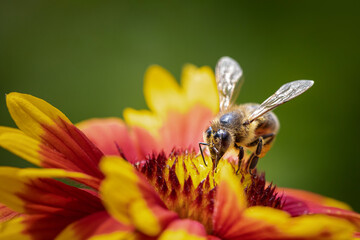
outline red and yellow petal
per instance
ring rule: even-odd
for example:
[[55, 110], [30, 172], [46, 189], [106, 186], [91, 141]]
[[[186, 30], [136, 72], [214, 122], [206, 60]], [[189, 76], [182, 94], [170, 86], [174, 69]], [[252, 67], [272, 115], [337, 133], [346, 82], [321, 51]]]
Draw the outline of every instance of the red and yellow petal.
[[336, 217], [348, 220], [356, 226], [358, 231], [360, 230], [360, 214], [352, 211], [350, 207], [346, 204], [339, 201], [316, 194], [300, 190], [290, 189], [285, 189], [283, 199], [283, 210], [288, 212], [293, 216], [309, 215], [318, 214], [322, 214]]
[[[218, 97], [214, 74], [209, 67], [204, 67], [198, 68], [192, 65], [186, 65], [183, 70], [182, 77], [182, 85], [180, 86], [171, 74], [164, 69], [158, 66], [153, 66], [149, 68], [145, 75], [144, 92], [147, 103], [151, 111], [143, 110], [126, 109], [124, 112], [124, 118], [128, 125], [146, 130], [151, 135], [154, 140], [152, 142], [156, 153], [159, 150], [158, 145], [168, 154], [174, 147], [185, 149], [189, 149], [197, 148], [198, 142], [202, 140], [202, 133], [219, 109]], [[147, 152], [148, 155], [153, 152]]]
[[330, 239], [334, 240], [347, 239], [352, 239], [355, 230], [354, 226], [345, 220], [323, 215], [302, 216], [293, 218], [290, 215], [283, 211], [268, 207], [256, 206], [254, 207], [246, 208], [238, 219], [238, 222], [233, 226], [227, 228], [221, 235], [215, 234], [221, 238], [236, 240], [234, 239], [250, 240], [255, 239], [259, 240], [272, 239], [292, 239], [296, 240], [303, 239], [313, 240], [320, 239], [318, 240]]
[[[6, 95], [6, 101], [10, 114], [18, 127], [24, 132], [28, 135], [36, 139], [40, 140], [43, 133], [44, 133], [44, 129], [41, 125], [50, 125], [57, 124], [62, 125], [62, 123], [71, 123], [67, 117], [61, 112], [43, 100], [29, 95], [14, 92]], [[58, 121], [61, 119], [63, 121]]]
[[284, 194], [284, 199], [288, 196], [290, 196], [296, 198], [300, 200], [317, 204], [330, 207], [340, 208], [346, 210], [352, 210], [351, 207], [347, 204], [338, 200], [320, 195], [318, 194], [302, 190], [286, 188], [278, 188], [278, 192], [283, 192]]
[[146, 156], [150, 154], [159, 152], [162, 147], [162, 142], [159, 130], [163, 123], [163, 120], [155, 114], [147, 110], [135, 110], [130, 108], [126, 108], [123, 113], [124, 118], [127, 124], [131, 127], [131, 131], [133, 134], [134, 140], [136, 144], [138, 152], [138, 161], [144, 160]]
[[140, 173], [131, 165], [121, 158], [113, 157], [105, 157], [100, 164], [102, 170], [106, 176], [100, 188], [102, 198], [105, 205], [110, 214], [116, 219], [125, 224], [134, 226], [138, 231], [150, 236], [156, 236], [172, 221], [177, 218], [177, 214], [167, 209], [165, 205], [152, 187]]
[[[13, 240], [19, 240], [17, 239], [26, 240], [30, 240], [34, 239], [33, 237], [28, 234], [25, 233], [26, 227], [23, 223], [24, 219], [23, 217], [18, 217], [2, 223], [0, 223], [0, 239]], [[40, 239], [42, 238], [37, 238]]]
[[[233, 239], [269, 239], [269, 235], [273, 239], [307, 239], [311, 240], [318, 239], [331, 239], [335, 240], [346, 239], [352, 239], [355, 230], [354, 226], [345, 220], [327, 216], [325, 215], [314, 215], [310, 216], [308, 215], [297, 217], [292, 217], [284, 211], [267, 207], [256, 206], [245, 209], [242, 219], [242, 222], [247, 223], [248, 226], [244, 229], [240, 235], [233, 236]], [[246, 238], [247, 235], [250, 238]]]
[[239, 179], [234, 176], [233, 170], [230, 166], [225, 165], [220, 173], [219, 183], [217, 187], [216, 200], [214, 208], [213, 223], [213, 232], [215, 236], [226, 239], [260, 239], [347, 239], [351, 239], [355, 231], [354, 225], [348, 221], [324, 215], [307, 215], [293, 218], [287, 212], [269, 207], [263, 207], [259, 206], [251, 207], [247, 207], [247, 203], [242, 185], [240, 185]]
[[124, 119], [127, 124], [132, 127], [134, 126], [142, 128], [147, 130], [153, 137], [158, 138], [159, 136], [158, 130], [159, 130], [163, 123], [163, 121], [159, 116], [152, 112], [148, 110], [137, 110], [130, 108], [126, 108], [123, 112]]
[[62, 168], [71, 171], [83, 172], [100, 180], [104, 177], [98, 168], [98, 164], [103, 154], [86, 136], [67, 119], [65, 115], [45, 101], [27, 94], [15, 93], [9, 93], [6, 98], [9, 111], [15, 122], [19, 128], [24, 134], [5, 128], [1, 129], [0, 134], [0, 145], [36, 164], [44, 167], [55, 168]]
[[221, 169], [219, 183], [217, 187], [214, 210], [213, 221], [213, 229], [214, 235], [219, 236], [226, 239], [229, 239], [236, 235], [243, 230], [243, 225], [245, 224], [241, 219], [243, 211], [247, 208], [247, 202], [245, 194], [243, 185], [240, 184], [239, 179], [234, 176], [234, 172], [229, 164], [225, 164]]
[[[183, 113], [173, 109], [169, 109], [164, 119], [160, 120], [156, 116], [152, 116], [153, 122], [152, 120], [148, 121], [149, 117], [148, 112], [143, 114], [144, 110], [138, 111], [131, 109], [126, 109], [124, 112], [124, 116], [127, 123], [131, 126], [136, 137], [136, 141], [143, 157], [154, 152], [158, 153], [160, 149], [165, 151], [166, 153], [170, 153], [174, 147], [185, 149], [197, 149], [199, 141], [202, 141], [202, 134], [205, 128], [208, 126], [209, 122], [214, 116], [210, 108], [200, 104], [196, 104], [187, 110], [187, 112]], [[151, 123], [157, 121], [162, 122], [160, 124]]]
[[182, 220], [176, 220], [169, 224], [169, 225], [163, 232], [158, 239], [161, 240], [206, 240], [207, 238], [207, 234], [205, 229], [203, 225], [200, 223], [196, 221], [188, 219], [184, 219]]
[[105, 211], [101, 211], [92, 214], [81, 219], [75, 222], [70, 225], [57, 236], [56, 240], [66, 240], [70, 239], [75, 240], [98, 239], [129, 239], [130, 237], [135, 235], [134, 230], [132, 226], [125, 225], [116, 220], [112, 217]]
[[81, 173], [73, 172], [69, 172], [59, 169], [20, 169], [8, 167], [2, 167], [0, 170], [0, 182], [5, 183], [0, 185], [0, 202], [17, 212], [22, 213], [21, 221], [6, 221], [6, 234], [12, 233], [15, 236], [30, 235], [38, 239], [52, 239], [69, 224], [94, 212], [104, 210], [99, 198], [90, 193], [55, 180], [50, 178], [86, 178], [90, 177]]
[[[57, 168], [70, 170], [78, 172], [84, 172], [79, 166], [77, 166], [69, 159], [63, 154], [57, 151], [53, 148], [45, 144], [40, 141], [29, 136], [20, 130], [12, 128], [6, 127], [0, 127], [0, 146], [19, 156], [33, 164], [39, 166], [50, 168]], [[92, 177], [86, 178], [80, 178], [75, 180], [94, 188], [98, 188], [100, 181], [100, 179]]]

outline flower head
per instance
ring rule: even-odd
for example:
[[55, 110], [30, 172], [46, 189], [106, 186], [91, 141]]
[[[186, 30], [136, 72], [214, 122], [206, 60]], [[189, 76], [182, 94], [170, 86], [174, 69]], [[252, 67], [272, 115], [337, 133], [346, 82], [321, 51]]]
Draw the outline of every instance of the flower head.
[[[0, 168], [0, 181], [5, 184], [0, 185], [0, 238], [17, 239], [216, 239], [348, 239], [359, 236], [360, 215], [351, 211], [347, 205], [331, 199], [298, 190], [280, 189], [266, 182], [264, 174], [250, 174], [242, 170], [237, 174], [236, 163], [231, 157], [223, 157], [214, 171], [210, 156], [205, 155], [206, 165], [197, 150], [203, 131], [218, 111], [218, 100], [213, 71], [207, 67], [197, 68], [190, 64], [184, 68], [180, 87], [170, 73], [158, 66], [150, 67], [145, 76], [144, 94], [150, 110], [125, 109], [124, 114], [125, 121], [116, 118], [87, 120], [75, 126], [64, 114], [43, 100], [26, 94], [12, 93], [7, 95], [8, 109], [19, 129], [0, 127], [0, 146], [43, 168], [36, 169]], [[70, 179], [77, 184], [70, 185], [58, 179]]]

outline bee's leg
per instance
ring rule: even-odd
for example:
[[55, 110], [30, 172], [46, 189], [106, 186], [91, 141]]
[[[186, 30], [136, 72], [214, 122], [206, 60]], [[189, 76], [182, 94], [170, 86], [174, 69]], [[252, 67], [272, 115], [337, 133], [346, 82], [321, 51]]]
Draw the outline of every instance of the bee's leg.
[[248, 171], [252, 176], [256, 176], [255, 175], [252, 171], [256, 166], [258, 162], [259, 158], [258, 156], [253, 153], [250, 157], [250, 158], [248, 162]]
[[199, 142], [199, 147], [202, 157], [204, 163], [207, 168], [207, 165], [204, 157], [203, 150], [201, 145], [205, 145], [208, 146], [208, 144], [207, 143]]
[[259, 156], [261, 153], [263, 145], [263, 137], [259, 137], [259, 138], [257, 146], [255, 153], [256, 156]]
[[253, 176], [252, 171], [256, 166], [258, 162], [259, 158], [260, 153], [261, 154], [263, 146], [263, 141], [264, 143], [263, 137], [260, 137], [252, 143], [249, 145], [252, 145], [255, 141], [257, 145], [256, 149], [250, 157], [249, 161], [248, 162], [248, 172]]
[[247, 147], [252, 147], [256, 146], [256, 148], [253, 154], [249, 158], [247, 166], [248, 172], [252, 174], [252, 170], [256, 167], [260, 155], [264, 155], [269, 149], [273, 140], [275, 139], [275, 134], [273, 133], [269, 133], [271, 134], [267, 134], [260, 137], [254, 141], [248, 144]]
[[237, 146], [235, 143], [235, 147], [239, 149], [238, 162], [238, 168], [236, 172], [236, 174], [238, 174], [241, 166], [242, 160], [244, 156], [244, 150], [242, 146]]
[[273, 133], [265, 135], [262, 136], [263, 140], [264, 138], [264, 142], [263, 146], [265, 146], [272, 143], [272, 142], [275, 138], [275, 134]]

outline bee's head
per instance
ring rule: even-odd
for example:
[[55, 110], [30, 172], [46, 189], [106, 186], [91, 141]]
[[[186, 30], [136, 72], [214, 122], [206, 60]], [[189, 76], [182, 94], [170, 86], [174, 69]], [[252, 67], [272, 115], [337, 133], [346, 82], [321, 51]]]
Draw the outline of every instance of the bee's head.
[[211, 156], [213, 163], [217, 164], [221, 157], [223, 156], [230, 146], [232, 141], [232, 137], [229, 132], [225, 130], [220, 128], [218, 129], [214, 129], [210, 126], [204, 133], [204, 140], [208, 143]]

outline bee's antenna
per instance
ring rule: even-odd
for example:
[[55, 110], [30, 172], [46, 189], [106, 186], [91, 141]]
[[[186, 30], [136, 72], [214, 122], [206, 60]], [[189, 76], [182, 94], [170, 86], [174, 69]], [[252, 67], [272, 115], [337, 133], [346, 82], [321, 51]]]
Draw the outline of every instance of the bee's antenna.
[[209, 144], [201, 142], [199, 142], [199, 147], [202, 157], [204, 163], [207, 168], [207, 165], [204, 157], [203, 150], [201, 146], [202, 145], [208, 146]]

